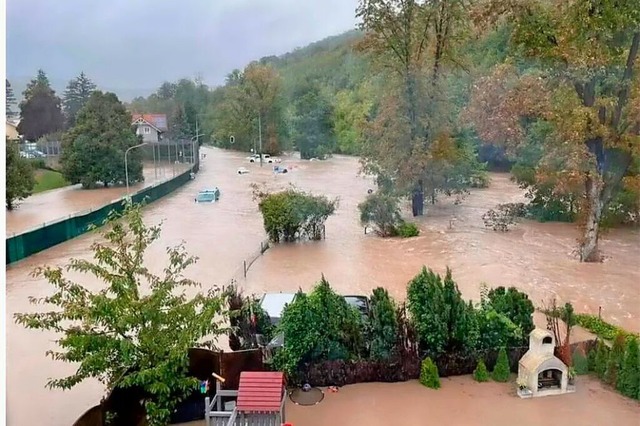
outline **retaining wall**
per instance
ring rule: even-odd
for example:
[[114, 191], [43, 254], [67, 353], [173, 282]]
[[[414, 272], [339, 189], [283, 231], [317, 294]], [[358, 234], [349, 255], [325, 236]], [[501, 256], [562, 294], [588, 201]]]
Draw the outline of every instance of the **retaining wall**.
[[[6, 239], [6, 261], [7, 265], [86, 233], [93, 226], [102, 226], [111, 211], [123, 211], [123, 197], [108, 204], [98, 209], [79, 212], [69, 217], [48, 223], [38, 228], [29, 230]], [[183, 173], [169, 180], [142, 189], [131, 196], [133, 203], [139, 203], [143, 201], [149, 203], [157, 200], [179, 188], [190, 180], [191, 168]]]

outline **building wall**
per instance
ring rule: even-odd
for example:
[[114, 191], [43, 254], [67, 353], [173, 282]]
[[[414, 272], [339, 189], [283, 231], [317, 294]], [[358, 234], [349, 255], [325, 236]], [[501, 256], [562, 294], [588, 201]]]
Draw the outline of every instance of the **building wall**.
[[144, 125], [138, 125], [136, 133], [139, 135], [142, 135], [143, 142], [159, 142], [159, 135], [157, 130], [150, 126], [142, 124]]
[[9, 123], [6, 123], [6, 137], [10, 140], [15, 140], [19, 139], [19, 136], [16, 127]]

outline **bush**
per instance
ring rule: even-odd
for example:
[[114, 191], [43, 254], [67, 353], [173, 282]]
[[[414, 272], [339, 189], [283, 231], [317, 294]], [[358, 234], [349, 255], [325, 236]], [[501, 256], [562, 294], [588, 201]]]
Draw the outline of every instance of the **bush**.
[[431, 359], [432, 358], [427, 357], [422, 361], [419, 381], [423, 385], [429, 388], [435, 389], [439, 389], [441, 385], [440, 382], [437, 368]]
[[574, 368], [577, 375], [583, 375], [589, 373], [589, 367], [587, 358], [584, 354], [582, 349], [580, 347], [576, 347], [572, 355], [572, 363]]
[[513, 226], [517, 223], [518, 219], [526, 215], [526, 206], [522, 203], [508, 203], [498, 205], [496, 209], [492, 209], [486, 212], [482, 217], [484, 223], [486, 227], [491, 228], [495, 231], [507, 232], [511, 226]]
[[[614, 340], [619, 333], [630, 334], [621, 328], [603, 321], [602, 319], [595, 315], [585, 314], [576, 314], [575, 316], [577, 324], [600, 337], [606, 340]], [[637, 333], [632, 335], [638, 337]]]
[[516, 344], [514, 341], [514, 346], [527, 343], [528, 336], [534, 328], [533, 315], [535, 309], [527, 294], [518, 290], [514, 286], [507, 289], [501, 286], [488, 291], [486, 300], [497, 312], [506, 316], [516, 325], [521, 329], [522, 341]]
[[588, 367], [589, 372], [595, 372], [596, 370], [596, 360], [597, 352], [596, 347], [593, 347], [588, 353], [587, 355]]
[[479, 330], [478, 345], [480, 349], [491, 349], [501, 347], [518, 347], [522, 342], [522, 332], [520, 328], [510, 320], [507, 316], [497, 312], [489, 307], [479, 309], [476, 316]]
[[492, 376], [493, 380], [497, 382], [508, 382], [510, 375], [510, 368], [509, 361], [507, 355], [506, 350], [504, 347], [500, 349], [495, 367], [493, 371]]
[[621, 369], [618, 381], [618, 390], [624, 395], [636, 399], [640, 399], [640, 357], [639, 353], [638, 340], [633, 338], [627, 340], [624, 362]]
[[420, 232], [419, 228], [413, 223], [406, 222], [402, 222], [397, 228], [397, 233], [400, 237], [404, 238], [408, 238], [418, 236]]
[[271, 242], [291, 242], [307, 238], [313, 240], [318, 240], [322, 238], [324, 223], [328, 217], [334, 214], [339, 200], [330, 200], [324, 196], [317, 196], [293, 189], [271, 194], [257, 191], [254, 187], [254, 194], [259, 200], [259, 208], [263, 218], [264, 228]]
[[391, 356], [398, 342], [398, 325], [396, 315], [396, 306], [385, 288], [375, 288], [370, 299], [370, 326], [369, 330], [370, 336], [370, 354], [373, 359], [385, 359]]
[[615, 387], [617, 386], [618, 378], [624, 359], [625, 342], [626, 338], [624, 333], [619, 333], [616, 337], [609, 355], [604, 378], [605, 382]]
[[379, 192], [368, 195], [364, 202], [357, 205], [360, 212], [360, 221], [363, 226], [373, 226], [375, 233], [382, 237], [392, 237], [398, 234], [397, 226], [402, 223], [398, 206], [398, 201], [397, 197], [391, 195], [383, 192]]
[[421, 272], [409, 282], [407, 293], [407, 305], [417, 332], [420, 347], [429, 354], [436, 356], [444, 352], [457, 351], [463, 351], [476, 346], [477, 330], [475, 326], [475, 314], [463, 300], [460, 292], [451, 275], [451, 270], [447, 268], [447, 272], [444, 280], [438, 274], [424, 268]]
[[489, 375], [485, 364], [483, 360], [479, 360], [476, 368], [473, 373], [473, 375], [474, 379], [478, 382], [485, 382], [489, 380]]
[[599, 378], [604, 379], [607, 368], [607, 364], [609, 356], [609, 349], [602, 340], [598, 340], [596, 352], [595, 365], [595, 371]]

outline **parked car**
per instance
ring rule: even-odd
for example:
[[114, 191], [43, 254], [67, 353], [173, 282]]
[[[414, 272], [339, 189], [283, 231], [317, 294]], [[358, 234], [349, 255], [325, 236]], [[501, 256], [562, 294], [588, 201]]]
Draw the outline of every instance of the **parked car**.
[[220, 190], [216, 187], [213, 189], [206, 189], [202, 190], [196, 195], [195, 200], [196, 203], [207, 202], [215, 202], [219, 200], [220, 196]]
[[[268, 154], [262, 154], [263, 162], [270, 164], [275, 163], [280, 163], [282, 160], [278, 158], [274, 157], [272, 157]], [[246, 157], [248, 158], [250, 163], [260, 162], [260, 155], [258, 154], [253, 154], [252, 156]]]
[[237, 173], [241, 175], [244, 174], [248, 174], [249, 172], [249, 170], [248, 169], [244, 167], [240, 167], [239, 169], [238, 167]]

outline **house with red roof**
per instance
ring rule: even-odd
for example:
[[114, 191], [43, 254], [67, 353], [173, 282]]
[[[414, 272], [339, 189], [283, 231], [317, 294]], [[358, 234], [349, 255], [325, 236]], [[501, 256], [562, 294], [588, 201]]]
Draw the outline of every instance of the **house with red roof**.
[[158, 142], [163, 139], [163, 134], [168, 131], [167, 118], [165, 114], [132, 114], [132, 123], [136, 128], [136, 134], [141, 135], [144, 142]]

